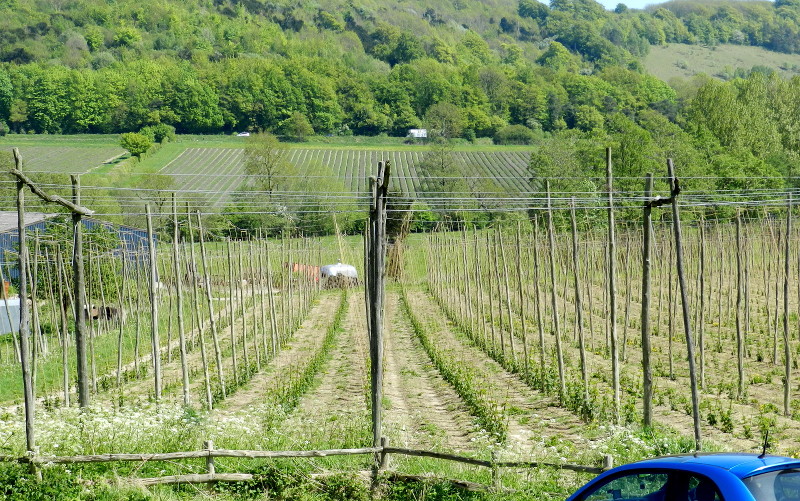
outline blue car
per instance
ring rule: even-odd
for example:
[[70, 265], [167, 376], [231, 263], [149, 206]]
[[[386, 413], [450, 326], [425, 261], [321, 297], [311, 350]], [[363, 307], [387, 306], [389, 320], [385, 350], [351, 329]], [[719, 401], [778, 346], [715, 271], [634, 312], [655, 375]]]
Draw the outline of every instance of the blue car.
[[740, 453], [697, 453], [656, 458], [637, 462], [617, 467], [600, 475], [569, 497], [567, 501], [795, 501], [800, 501], [800, 460], [786, 457]]

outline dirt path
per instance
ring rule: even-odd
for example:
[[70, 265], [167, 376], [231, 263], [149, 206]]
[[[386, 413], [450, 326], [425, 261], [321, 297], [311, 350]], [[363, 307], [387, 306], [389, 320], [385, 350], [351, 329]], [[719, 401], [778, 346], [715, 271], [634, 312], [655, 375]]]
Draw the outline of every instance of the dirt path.
[[386, 299], [386, 318], [384, 334], [385, 345], [384, 390], [384, 421], [387, 435], [393, 444], [404, 447], [455, 451], [459, 452], [475, 449], [470, 439], [474, 437], [475, 426], [471, 417], [455, 391], [441, 378], [416, 338], [408, 319], [402, 312], [399, 296], [396, 292], [389, 292]]
[[300, 362], [309, 358], [319, 349], [323, 341], [325, 331], [333, 320], [340, 298], [338, 293], [322, 294], [318, 304], [313, 307], [307, 318], [288, 343], [269, 364], [263, 371], [255, 376], [244, 386], [223, 402], [219, 403], [218, 407], [229, 412], [240, 410], [252, 405], [262, 403], [268, 390], [276, 385], [280, 378], [286, 377], [291, 368]]
[[[163, 354], [168, 350], [172, 351], [171, 362], [162, 361], [162, 375], [163, 399], [167, 401], [182, 402], [182, 381], [180, 355], [178, 351], [180, 341], [178, 333], [174, 332], [168, 346], [165, 342], [161, 349]], [[187, 352], [187, 365], [190, 376], [190, 389], [192, 401], [196, 403], [205, 396], [204, 390], [197, 390], [203, 383], [201, 355], [199, 343]], [[124, 385], [124, 393], [128, 399], [145, 399], [155, 391], [151, 372], [147, 377], [132, 381]], [[214, 364], [215, 357], [213, 343], [208, 325], [208, 319], [204, 318], [201, 326], [188, 331], [185, 335], [187, 345], [191, 344], [190, 340], [199, 338], [199, 332], [202, 327], [205, 333], [210, 375], [216, 370]], [[143, 329], [138, 364], [152, 368], [152, 357], [147, 344], [149, 340], [149, 329]], [[229, 318], [231, 308], [238, 312], [241, 303], [236, 299], [225, 298], [225, 305], [215, 312], [215, 319], [218, 323]], [[230, 349], [230, 326], [219, 329], [220, 348], [223, 352]], [[100, 393], [96, 398], [102, 400], [114, 400], [117, 396], [113, 386], [109, 391]], [[122, 366], [123, 373], [134, 369], [136, 362], [132, 361]], [[248, 322], [251, 322], [256, 310], [252, 307], [248, 312]], [[116, 370], [105, 376], [115, 378]], [[223, 366], [232, 364], [223, 357]], [[192, 325], [187, 317], [186, 325]], [[166, 333], [162, 333], [162, 339], [166, 339]], [[249, 300], [251, 296], [245, 296], [245, 301]], [[177, 321], [173, 327], [177, 332]]]
[[[323, 447], [364, 446], [369, 440], [369, 429], [365, 426], [369, 420], [368, 400], [369, 390], [369, 374], [367, 365], [369, 353], [363, 293], [350, 292], [348, 299], [348, 308], [330, 358], [317, 375], [317, 385], [302, 398], [297, 408], [282, 426], [283, 433], [295, 443]], [[320, 337], [324, 334], [324, 330], [319, 332]]]
[[[780, 375], [774, 376], [772, 385], [750, 385], [750, 398], [747, 404], [732, 402], [726, 393], [722, 393], [712, 381], [736, 373], [736, 367], [730, 356], [726, 364], [720, 362], [715, 350], [707, 349], [707, 392], [701, 392], [701, 401], [707, 403], [714, 402], [714, 406], [724, 411], [733, 408], [734, 433], [725, 433], [717, 426], [708, 425], [709, 409], [702, 409], [701, 432], [704, 440], [709, 440], [725, 450], [750, 451], [761, 450], [761, 435], [758, 429], [759, 413], [758, 403], [771, 402], [782, 409], [782, 390]], [[672, 409], [664, 390], [685, 396], [689, 400], [689, 381], [682, 327], [676, 329], [674, 344], [675, 380], [666, 377], [668, 343], [667, 328], [664, 324], [661, 335], [652, 335], [655, 372], [662, 373], [654, 379], [663, 398], [656, 398], [655, 402], [666, 401], [661, 405], [654, 405], [654, 421], [667, 425], [682, 435], [693, 436], [693, 419], [683, 408]], [[595, 301], [593, 314], [596, 331], [593, 338], [587, 328], [587, 365], [595, 385], [599, 385], [601, 393], [611, 393], [610, 360], [599, 352], [606, 320]], [[575, 312], [571, 297], [559, 297], [565, 359], [573, 361], [567, 368], [570, 374], [579, 374], [579, 350], [575, 340]], [[626, 347], [626, 356], [620, 367], [623, 380], [641, 381], [641, 349], [635, 344], [639, 330], [629, 327], [627, 337], [630, 345]], [[778, 428], [771, 430], [782, 451], [790, 452], [800, 447], [800, 438], [793, 432], [796, 422], [784, 417], [772, 414]], [[531, 354], [538, 353], [538, 343], [535, 319], [529, 317], [528, 338]], [[640, 317], [640, 305], [635, 299], [631, 301], [631, 319]], [[624, 300], [618, 302], [618, 317], [621, 323], [624, 316]], [[545, 322], [550, 322], [547, 302], [542, 296]], [[716, 332], [706, 332], [709, 345], [716, 342]], [[742, 431], [745, 425], [750, 427], [753, 438], [745, 438]], [[555, 340], [551, 334], [547, 334], [548, 350], [552, 350]], [[518, 329], [514, 339], [520, 347], [522, 342]], [[618, 336], [623, 337], [625, 327], [618, 324]], [[635, 404], [641, 415], [641, 399], [637, 398]], [[585, 306], [584, 316], [588, 322], [589, 309]], [[499, 316], [497, 300], [495, 301], [495, 317]], [[603, 291], [595, 291], [601, 300]], [[727, 347], [727, 353], [734, 352], [734, 348]], [[533, 314], [532, 303], [527, 314]], [[589, 349], [589, 345], [596, 345], [596, 350]], [[717, 422], [721, 419], [717, 409]]]
[[410, 305], [429, 327], [440, 349], [449, 353], [449, 357], [473, 368], [478, 373], [486, 376], [482, 381], [482, 389], [505, 411], [508, 421], [508, 436], [505, 456], [523, 458], [534, 456], [541, 448], [543, 441], [552, 438], [571, 444], [577, 449], [586, 447], [589, 441], [583, 432], [586, 424], [572, 413], [557, 406], [555, 400], [531, 389], [515, 376], [507, 372], [478, 348], [473, 346], [456, 334], [454, 330], [432, 298], [423, 292], [409, 291], [408, 296]]

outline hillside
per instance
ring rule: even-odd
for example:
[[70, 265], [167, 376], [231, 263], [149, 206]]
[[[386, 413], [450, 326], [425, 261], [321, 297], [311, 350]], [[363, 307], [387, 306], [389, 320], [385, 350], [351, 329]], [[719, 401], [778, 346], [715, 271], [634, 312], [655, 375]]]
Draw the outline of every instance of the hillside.
[[800, 74], [800, 55], [773, 52], [760, 47], [743, 46], [726, 44], [712, 47], [684, 44], [668, 44], [668, 45], [653, 47], [648, 55], [642, 60], [648, 72], [667, 82], [674, 78], [689, 78], [698, 74], [704, 74], [727, 80], [737, 76], [746, 76], [754, 67], [763, 70], [775, 71], [787, 78]]

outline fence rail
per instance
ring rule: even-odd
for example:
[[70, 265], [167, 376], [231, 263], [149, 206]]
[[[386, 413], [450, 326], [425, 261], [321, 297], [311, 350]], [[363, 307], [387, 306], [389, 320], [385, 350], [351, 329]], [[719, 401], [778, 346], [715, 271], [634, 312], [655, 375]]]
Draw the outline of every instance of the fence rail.
[[179, 452], [144, 454], [110, 454], [59, 456], [53, 456], [30, 454], [26, 456], [0, 456], [0, 462], [17, 462], [39, 466], [47, 464], [59, 464], [166, 461], [185, 459], [206, 459], [207, 473], [139, 479], [138, 483], [145, 485], [165, 485], [170, 484], [248, 481], [253, 479], [253, 475], [240, 473], [215, 473], [214, 458], [243, 458], [247, 459], [280, 458], [311, 458], [335, 456], [379, 455], [381, 466], [385, 466], [387, 457], [392, 454], [419, 457], [425, 457], [489, 468], [493, 470], [495, 477], [499, 468], [533, 468], [546, 467], [592, 474], [598, 474], [613, 468], [613, 458], [609, 455], [604, 456], [601, 467], [529, 461], [502, 461], [486, 460], [465, 456], [424, 450], [390, 447], [384, 437], [383, 446], [362, 448], [289, 451], [235, 450], [213, 448], [213, 441], [206, 441], [202, 450]]

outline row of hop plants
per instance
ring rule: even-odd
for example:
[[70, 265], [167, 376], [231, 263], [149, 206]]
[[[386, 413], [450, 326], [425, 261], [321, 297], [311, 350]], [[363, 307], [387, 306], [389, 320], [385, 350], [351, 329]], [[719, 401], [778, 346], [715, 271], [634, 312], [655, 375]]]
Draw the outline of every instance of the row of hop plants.
[[566, 381], [565, 395], [559, 395], [558, 375], [554, 367], [525, 364], [503, 354], [503, 352], [474, 332], [468, 321], [458, 315], [448, 306], [446, 302], [429, 288], [429, 292], [449, 320], [471, 343], [480, 349], [507, 371], [518, 376], [527, 385], [533, 389], [538, 390], [550, 395], [557, 395], [560, 399], [562, 406], [580, 416], [587, 421], [605, 417], [610, 417], [610, 413], [598, 398], [598, 390], [592, 386], [588, 392], [584, 392], [584, 383], [571, 378]]
[[289, 379], [282, 384], [270, 390], [267, 399], [274, 402], [284, 408], [287, 412], [297, 406], [301, 398], [313, 385], [318, 374], [326, 362], [330, 359], [332, 350], [335, 345], [338, 334], [342, 332], [342, 322], [348, 310], [348, 297], [346, 289], [342, 289], [341, 298], [332, 322], [327, 329], [321, 346], [308, 363], [297, 371], [289, 370]]
[[[262, 360], [256, 357], [251, 358], [246, 366], [241, 360], [237, 378], [226, 380], [224, 391], [221, 383], [217, 377], [212, 377], [212, 403], [215, 405], [233, 394], [240, 388], [247, 384], [255, 374], [259, 372], [262, 364], [266, 365], [273, 359], [275, 354], [286, 345], [300, 327], [302, 322], [309, 313], [312, 301], [305, 304], [297, 321], [289, 325], [290, 331], [284, 336], [279, 338], [279, 342], [274, 353], [265, 347]], [[223, 330], [229, 326], [229, 319], [227, 315], [222, 315], [218, 321], [219, 331]], [[343, 303], [340, 303], [334, 323], [341, 322], [338, 311], [346, 307], [346, 298], [343, 297]], [[246, 305], [252, 302], [254, 310], [257, 306], [255, 298], [251, 298], [245, 301]], [[222, 355], [228, 356], [232, 350], [232, 346], [227, 346]]]
[[440, 374], [455, 390], [467, 406], [471, 414], [476, 417], [478, 424], [498, 441], [503, 443], [506, 439], [508, 430], [504, 414], [498, 407], [497, 403], [487, 398], [486, 394], [481, 389], [478, 376], [464, 365], [452, 360], [439, 350], [431, 339], [430, 334], [426, 328], [414, 314], [408, 302], [406, 291], [402, 288], [401, 296], [403, 311], [410, 321], [414, 332], [429, 357]]

